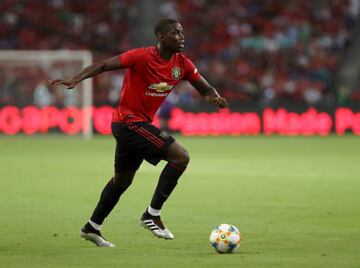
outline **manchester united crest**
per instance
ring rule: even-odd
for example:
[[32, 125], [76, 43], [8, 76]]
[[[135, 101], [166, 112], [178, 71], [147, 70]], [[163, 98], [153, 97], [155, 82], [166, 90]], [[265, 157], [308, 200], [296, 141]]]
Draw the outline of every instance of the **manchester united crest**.
[[173, 66], [171, 73], [172, 71], [172, 75], [173, 79], [178, 80], [180, 78], [181, 74], [181, 69], [179, 67], [175, 66], [174, 68]]

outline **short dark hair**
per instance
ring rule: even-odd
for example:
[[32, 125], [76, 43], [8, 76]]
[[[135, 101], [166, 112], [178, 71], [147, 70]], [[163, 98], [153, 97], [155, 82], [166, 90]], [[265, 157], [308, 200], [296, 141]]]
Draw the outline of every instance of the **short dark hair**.
[[168, 26], [173, 24], [180, 23], [176, 20], [171, 18], [162, 18], [164, 19], [160, 19], [156, 24], [154, 28], [154, 32], [155, 36], [158, 36], [158, 34], [163, 34], [167, 32], [168, 30]]

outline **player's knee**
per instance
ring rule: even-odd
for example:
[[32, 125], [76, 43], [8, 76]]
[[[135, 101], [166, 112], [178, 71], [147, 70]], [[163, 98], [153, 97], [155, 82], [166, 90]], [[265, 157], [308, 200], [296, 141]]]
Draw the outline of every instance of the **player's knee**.
[[171, 162], [180, 166], [186, 167], [188, 164], [190, 160], [190, 157], [188, 151], [181, 146], [181, 145], [176, 142], [174, 142], [170, 147], [167, 153], [167, 161]]
[[184, 148], [181, 153], [180, 153], [176, 164], [186, 167], [189, 163], [190, 161], [190, 157], [188, 152], [187, 152]]
[[135, 174], [133, 172], [129, 173], [127, 172], [125, 173], [115, 173], [113, 177], [113, 181], [115, 185], [121, 188], [125, 189], [129, 187], [132, 184], [133, 178]]

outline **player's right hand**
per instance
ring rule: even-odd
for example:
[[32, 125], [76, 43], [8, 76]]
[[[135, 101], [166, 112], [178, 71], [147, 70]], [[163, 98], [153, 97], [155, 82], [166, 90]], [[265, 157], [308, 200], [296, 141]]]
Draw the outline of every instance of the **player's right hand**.
[[74, 80], [57, 79], [55, 80], [49, 80], [48, 82], [49, 86], [63, 85], [68, 87], [66, 88], [68, 89], [72, 89], [76, 86], [77, 82]]
[[227, 108], [228, 106], [228, 104], [225, 98], [218, 96], [214, 98], [212, 99], [214, 100], [212, 100], [215, 105], [220, 109]]

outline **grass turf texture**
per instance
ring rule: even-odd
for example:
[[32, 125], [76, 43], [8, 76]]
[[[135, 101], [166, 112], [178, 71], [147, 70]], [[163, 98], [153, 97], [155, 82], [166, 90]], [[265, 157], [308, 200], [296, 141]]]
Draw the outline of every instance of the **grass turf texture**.
[[[163, 220], [176, 236], [174, 241], [159, 240], [146, 230], [139, 227], [138, 220], [152, 196], [162, 164], [155, 168], [144, 162], [131, 188], [125, 194], [104, 225], [102, 234], [117, 245], [115, 249], [98, 248], [80, 238], [78, 232], [90, 215], [106, 182], [112, 175], [114, 140], [110, 137], [98, 137], [88, 142], [74, 137], [21, 136], [13, 137], [0, 136], [0, 223], [0, 267], [332, 267], [360, 267], [360, 166], [359, 162], [360, 138], [355, 136], [332, 137], [259, 137], [177, 138], [189, 151], [192, 159], [188, 168], [177, 188], [163, 209]], [[243, 237], [239, 252], [231, 255], [216, 254], [209, 244], [209, 235], [213, 227], [222, 223], [231, 223], [239, 228]]]

